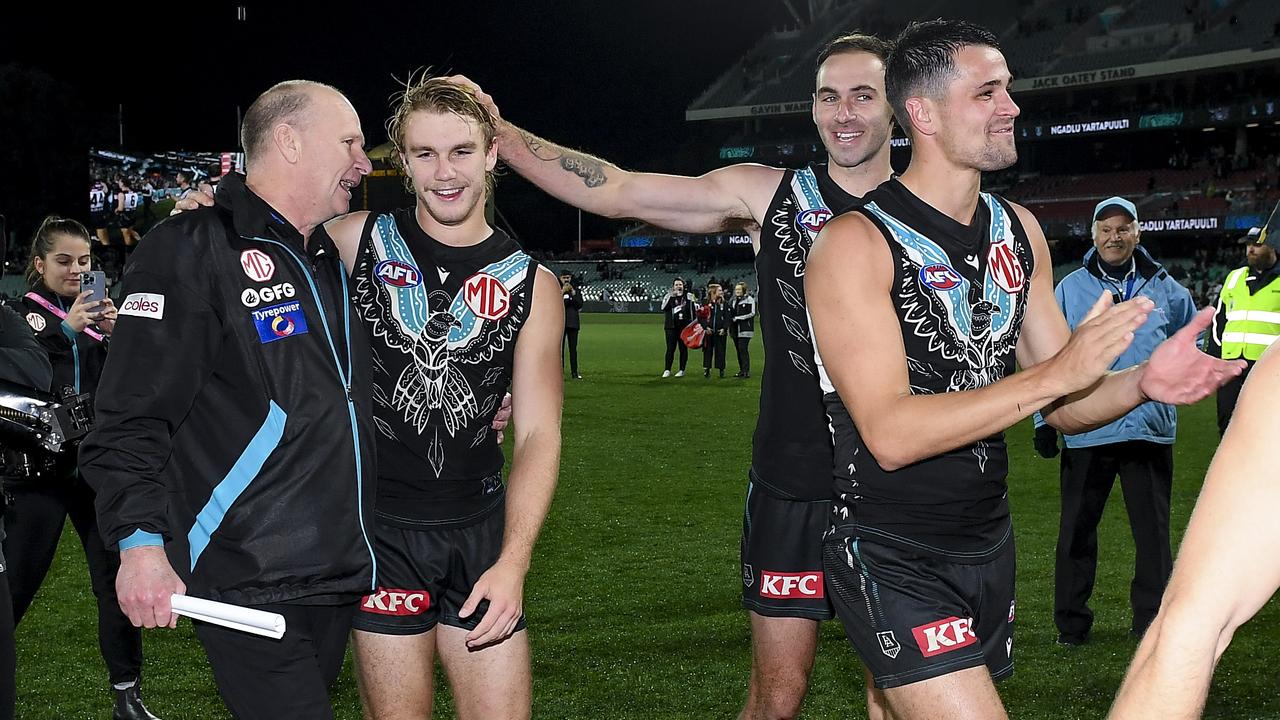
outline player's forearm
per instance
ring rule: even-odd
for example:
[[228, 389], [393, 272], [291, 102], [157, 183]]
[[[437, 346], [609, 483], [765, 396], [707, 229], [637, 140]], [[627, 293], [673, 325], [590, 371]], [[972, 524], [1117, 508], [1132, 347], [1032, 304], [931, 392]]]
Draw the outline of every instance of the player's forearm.
[[559, 423], [555, 422], [524, 435], [517, 434], [511, 472], [509, 476], [505, 506], [505, 532], [500, 560], [513, 563], [526, 571], [531, 563], [533, 549], [550, 506], [558, 479], [560, 443]]
[[1167, 614], [1163, 612], [1151, 626], [1139, 647], [1107, 720], [1193, 720], [1200, 717], [1218, 654], [1214, 652], [1219, 637], [1193, 618], [1191, 626], [1178, 628], [1179, 623], [1171, 622]]
[[1091, 387], [1054, 400], [1043, 410], [1043, 417], [1046, 423], [1066, 434], [1078, 434], [1096, 429], [1113, 421], [1129, 412], [1146, 400], [1139, 388], [1143, 364], [1123, 370], [1109, 373]]
[[638, 213], [625, 202], [626, 198], [618, 189], [629, 173], [599, 158], [561, 146], [536, 136], [503, 120], [500, 125], [498, 140], [501, 159], [518, 173], [544, 191], [564, 202], [596, 214], [609, 217], [635, 217]]
[[[881, 408], [869, 409], [863, 418], [855, 412], [855, 420], [865, 443], [881, 467], [891, 471], [971, 444], [1000, 433], [1045, 405], [1055, 397], [1051, 384], [1047, 382], [1043, 371], [1037, 372], [1033, 368], [1007, 377], [989, 386], [974, 390], [926, 395], [906, 395], [884, 403]], [[857, 387], [854, 378], [849, 386]]]

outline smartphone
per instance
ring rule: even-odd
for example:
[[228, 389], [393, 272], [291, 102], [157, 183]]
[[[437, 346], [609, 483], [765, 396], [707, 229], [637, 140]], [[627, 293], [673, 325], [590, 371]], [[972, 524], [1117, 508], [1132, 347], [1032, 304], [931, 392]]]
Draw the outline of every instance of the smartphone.
[[107, 297], [106, 279], [104, 271], [89, 271], [81, 273], [81, 292], [90, 292], [83, 302], [94, 312]]

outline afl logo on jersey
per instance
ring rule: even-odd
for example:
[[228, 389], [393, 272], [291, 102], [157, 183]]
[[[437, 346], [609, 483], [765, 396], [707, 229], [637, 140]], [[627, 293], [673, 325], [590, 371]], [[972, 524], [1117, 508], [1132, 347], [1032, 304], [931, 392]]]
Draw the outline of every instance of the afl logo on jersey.
[[997, 285], [1008, 294], [1016, 293], [1022, 290], [1025, 282], [1025, 272], [1013, 248], [1012, 242], [1006, 241], [991, 245], [988, 256], [988, 272]]
[[500, 280], [493, 276], [486, 273], [479, 273], [472, 276], [465, 281], [463, 287], [464, 300], [466, 304], [477, 316], [486, 320], [498, 320], [508, 315], [510, 310], [510, 293]]
[[250, 249], [242, 252], [240, 258], [242, 268], [247, 276], [251, 279], [258, 282], [265, 282], [271, 279], [274, 273], [274, 263], [268, 255], [260, 250]]
[[950, 266], [938, 263], [925, 266], [920, 271], [919, 276], [922, 283], [933, 290], [940, 291], [949, 291], [960, 285], [964, 279]]
[[418, 286], [422, 280], [419, 270], [415, 267], [406, 263], [394, 260], [384, 260], [375, 266], [375, 274], [382, 283], [398, 288], [409, 288]]
[[803, 229], [815, 234], [819, 232], [832, 216], [832, 212], [828, 209], [823, 207], [804, 211], [797, 217], [796, 222], [798, 229]]

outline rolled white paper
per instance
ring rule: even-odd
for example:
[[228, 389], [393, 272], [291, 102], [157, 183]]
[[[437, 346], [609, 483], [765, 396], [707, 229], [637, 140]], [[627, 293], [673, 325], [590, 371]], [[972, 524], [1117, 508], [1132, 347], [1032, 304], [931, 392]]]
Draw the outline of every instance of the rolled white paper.
[[286, 631], [285, 619], [282, 615], [215, 601], [178, 594], [173, 594], [170, 599], [173, 612], [195, 619], [250, 633], [275, 639], [280, 639]]

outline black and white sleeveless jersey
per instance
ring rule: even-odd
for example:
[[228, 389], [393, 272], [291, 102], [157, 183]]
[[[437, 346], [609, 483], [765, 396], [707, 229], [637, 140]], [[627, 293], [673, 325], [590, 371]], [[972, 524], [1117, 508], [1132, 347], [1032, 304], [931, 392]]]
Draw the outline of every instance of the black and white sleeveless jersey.
[[105, 212], [107, 199], [107, 192], [106, 187], [100, 184], [96, 184], [90, 188], [89, 197], [90, 213], [99, 214]]
[[510, 237], [498, 230], [478, 245], [454, 248], [434, 240], [420, 228], [412, 207], [383, 215], [371, 215], [365, 225], [353, 277], [353, 298], [369, 332], [373, 349], [375, 417], [378, 434], [378, 517], [410, 528], [476, 522], [501, 504], [503, 454], [490, 425], [511, 382], [517, 337], [529, 314], [537, 265]]
[[123, 212], [131, 212], [137, 209], [141, 204], [141, 200], [140, 195], [136, 192], [131, 190], [123, 193]]
[[[1012, 373], [1033, 269], [1032, 251], [1025, 231], [1011, 207], [998, 197], [982, 193], [970, 226], [958, 223], [919, 199], [894, 178], [866, 196], [862, 213], [878, 227], [886, 239], [895, 267], [891, 291], [907, 356], [910, 389], [913, 395], [966, 391], [985, 387]], [[891, 545], [960, 561], [985, 562], [1012, 537], [1007, 500], [1008, 457], [1003, 432], [890, 473], [883, 470], [869, 452], [847, 410], [817, 357], [835, 447], [833, 529], [835, 535], [869, 535]]]
[[828, 500], [831, 496], [831, 447], [805, 307], [803, 280], [810, 246], [827, 220], [859, 206], [862, 201], [841, 189], [829, 175], [825, 165], [816, 164], [798, 171], [786, 171], [760, 227], [760, 249], [755, 260], [759, 290], [759, 313], [765, 353], [759, 415], [753, 439], [751, 480], [777, 496], [800, 500]]

